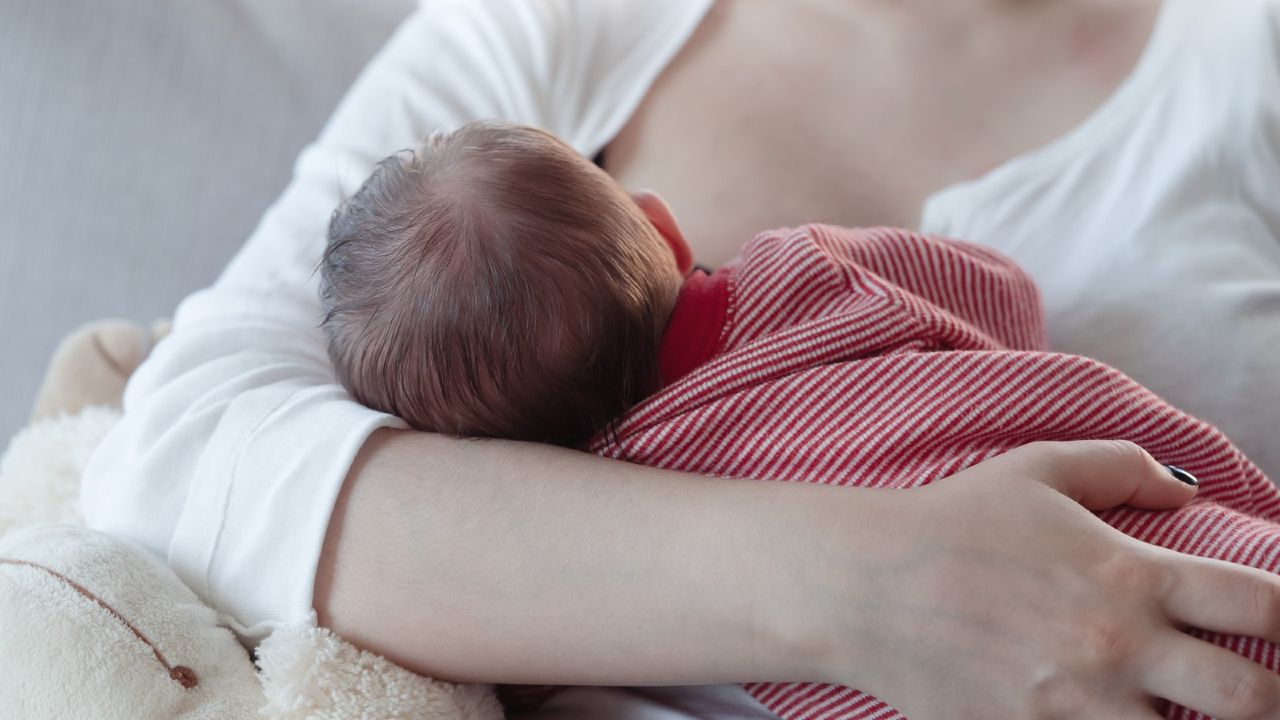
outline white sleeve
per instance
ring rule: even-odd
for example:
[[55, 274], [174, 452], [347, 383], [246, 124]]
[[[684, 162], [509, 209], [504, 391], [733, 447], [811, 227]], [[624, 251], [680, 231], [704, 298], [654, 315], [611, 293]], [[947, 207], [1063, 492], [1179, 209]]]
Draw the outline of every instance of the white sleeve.
[[520, 0], [429, 0], [405, 21], [353, 86], [318, 139], [299, 156], [293, 180], [215, 285], [187, 298], [176, 311], [173, 334], [162, 342], [127, 387], [124, 419], [99, 448], [84, 478], [81, 501], [90, 526], [130, 538], [166, 558], [183, 580], [250, 642], [261, 638], [276, 625], [303, 619], [311, 613], [314, 575], [333, 503], [355, 455], [374, 428], [402, 425], [396, 419], [357, 405], [334, 380], [321, 331], [316, 271], [329, 217], [343, 196], [353, 193], [379, 159], [412, 145], [429, 132], [475, 119], [497, 117], [546, 126], [558, 39], [556, 2], [527, 3]]

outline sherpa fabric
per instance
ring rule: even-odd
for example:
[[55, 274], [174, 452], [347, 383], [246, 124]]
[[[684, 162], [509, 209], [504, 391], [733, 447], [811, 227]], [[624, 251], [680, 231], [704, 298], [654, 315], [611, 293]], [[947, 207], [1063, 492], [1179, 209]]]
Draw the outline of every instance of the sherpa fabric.
[[79, 506], [80, 479], [90, 456], [99, 442], [121, 417], [117, 411], [103, 407], [90, 407], [73, 416], [60, 415], [32, 424], [18, 433], [11, 441], [8, 449], [0, 460], [0, 536], [17, 528], [50, 523], [83, 524]]
[[276, 630], [258, 647], [258, 664], [267, 702], [263, 712], [276, 720], [379, 720], [419, 718], [469, 720], [495, 720], [503, 717], [503, 711], [490, 686], [440, 682], [413, 674], [374, 654], [360, 650], [342, 640], [326, 629], [313, 626], [298, 626]]
[[[215, 612], [197, 599], [162, 562], [133, 545], [86, 528], [64, 525], [48, 525], [16, 531], [0, 539], [0, 667], [0, 705], [5, 716], [27, 720], [235, 720], [254, 718], [263, 700], [247, 653], [230, 631], [220, 625]], [[190, 668], [196, 684], [188, 688], [173, 676], [174, 667]], [[82, 586], [119, 614], [119, 618], [76, 590], [68, 581]]]
[[497, 720], [504, 716], [490, 686], [444, 683], [415, 675], [376, 655], [358, 650], [325, 629], [302, 625], [277, 630], [257, 649], [262, 672], [257, 674], [248, 653], [212, 609], [201, 602], [161, 560], [131, 543], [79, 526], [78, 495], [80, 475], [96, 444], [118, 419], [117, 411], [90, 407], [81, 413], [39, 421], [15, 436], [0, 463], [0, 668], [0, 717], [27, 720], [397, 720]]

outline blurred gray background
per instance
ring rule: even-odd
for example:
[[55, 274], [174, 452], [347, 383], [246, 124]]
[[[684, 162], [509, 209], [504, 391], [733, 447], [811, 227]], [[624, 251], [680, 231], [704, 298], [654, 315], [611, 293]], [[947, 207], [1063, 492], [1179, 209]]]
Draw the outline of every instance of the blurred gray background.
[[347, 86], [411, 8], [411, 0], [0, 0], [0, 329], [0, 449], [26, 420], [45, 366], [60, 337], [87, 321], [111, 316], [145, 322], [168, 316], [184, 295], [212, 282], [286, 183], [294, 157], [317, 133]]

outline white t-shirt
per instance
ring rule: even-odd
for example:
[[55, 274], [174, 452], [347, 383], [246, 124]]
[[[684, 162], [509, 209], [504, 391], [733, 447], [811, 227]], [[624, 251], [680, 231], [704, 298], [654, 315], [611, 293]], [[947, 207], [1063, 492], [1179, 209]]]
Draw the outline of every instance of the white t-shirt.
[[1010, 161], [982, 178], [945, 189], [926, 202], [921, 229], [988, 245], [1014, 258], [1041, 287], [1052, 349], [1094, 357], [1122, 370], [1184, 411], [1217, 425], [1274, 480], [1280, 480], [1280, 3], [1275, 0], [1165, 0], [1146, 49], [1131, 75], [1104, 105], [1075, 130], [1044, 147]]
[[214, 285], [185, 299], [175, 314], [173, 330], [132, 378], [125, 393], [125, 418], [94, 455], [83, 484], [82, 506], [90, 526], [131, 538], [165, 557], [191, 589], [234, 622], [235, 631], [254, 642], [281, 623], [305, 619], [311, 611], [314, 574], [332, 506], [356, 452], [375, 428], [404, 426], [398, 419], [360, 406], [335, 381], [322, 330], [317, 271], [329, 218], [343, 197], [354, 193], [380, 158], [416, 144], [428, 133], [483, 118], [505, 118], [547, 128], [590, 157], [622, 128], [652, 82], [698, 24], [710, 2], [603, 0], [428, 0], [407, 19], [357, 80], [317, 140], [300, 154], [291, 183]]
[[[214, 286], [189, 297], [176, 312], [174, 330], [128, 384], [123, 421], [96, 452], [83, 483], [82, 506], [90, 526], [131, 538], [159, 554], [250, 643], [275, 627], [309, 618], [315, 572], [332, 505], [355, 453], [373, 430], [400, 421], [357, 405], [336, 383], [325, 350], [315, 276], [329, 215], [344, 195], [354, 192], [376, 161], [434, 130], [497, 116], [548, 128], [592, 156], [621, 129], [653, 81], [694, 30], [712, 0], [425, 0], [359, 78], [317, 141], [299, 156], [294, 179]], [[1169, 0], [1136, 72], [1092, 118], [1074, 132], [979, 179], [934, 195], [925, 207], [923, 228], [993, 245], [1023, 263], [1043, 286], [1052, 340], [1059, 349], [1094, 355], [1119, 366], [1175, 404], [1219, 423], [1270, 471], [1280, 475], [1280, 450], [1267, 438], [1280, 423], [1280, 364], [1267, 352], [1280, 341], [1280, 13], [1276, 0], [1235, 0], [1227, 4]], [[772, 717], [735, 686], [721, 686], [700, 695], [714, 711], [678, 693], [586, 690], [562, 696], [561, 717], [586, 716], [606, 705], [612, 718]]]

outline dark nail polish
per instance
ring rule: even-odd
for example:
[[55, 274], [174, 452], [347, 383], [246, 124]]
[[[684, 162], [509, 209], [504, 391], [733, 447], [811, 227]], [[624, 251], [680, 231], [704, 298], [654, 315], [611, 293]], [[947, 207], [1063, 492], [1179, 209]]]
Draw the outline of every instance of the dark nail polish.
[[1188, 485], [1195, 486], [1199, 485], [1198, 479], [1190, 473], [1176, 466], [1166, 464], [1165, 466], [1169, 473], [1176, 479]]

